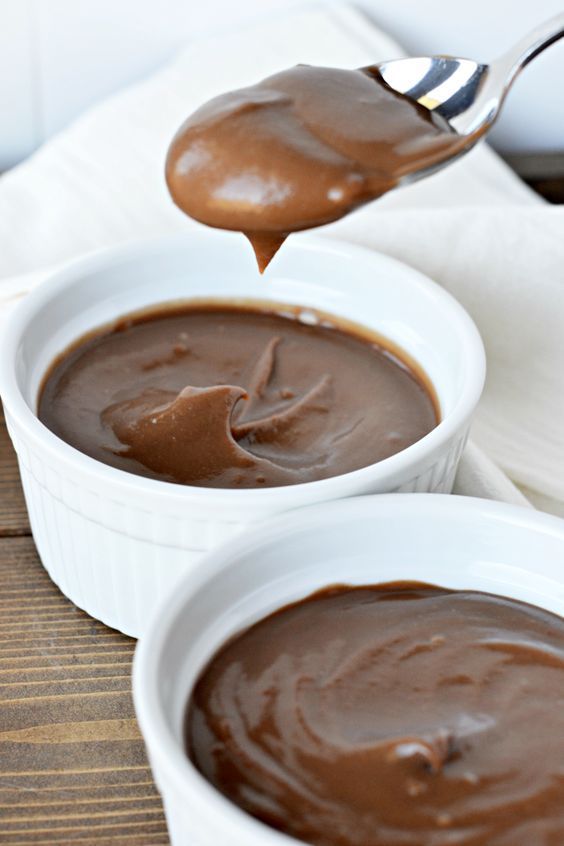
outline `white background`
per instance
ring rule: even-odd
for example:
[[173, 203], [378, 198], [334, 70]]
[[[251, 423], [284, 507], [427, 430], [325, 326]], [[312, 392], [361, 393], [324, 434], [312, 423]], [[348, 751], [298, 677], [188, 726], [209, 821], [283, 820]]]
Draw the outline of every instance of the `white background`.
[[[0, 0], [0, 170], [17, 162], [88, 106], [120, 87], [150, 73], [190, 39], [199, 38], [211, 31], [243, 25], [254, 18], [276, 15], [284, 7], [294, 4], [296, 0]], [[564, 10], [563, 0], [412, 0], [357, 0], [356, 5], [364, 9], [374, 20], [398, 39], [410, 53], [444, 52], [487, 61], [499, 54], [540, 21]], [[517, 81], [493, 140], [502, 151], [564, 151], [564, 40], [536, 60]]]

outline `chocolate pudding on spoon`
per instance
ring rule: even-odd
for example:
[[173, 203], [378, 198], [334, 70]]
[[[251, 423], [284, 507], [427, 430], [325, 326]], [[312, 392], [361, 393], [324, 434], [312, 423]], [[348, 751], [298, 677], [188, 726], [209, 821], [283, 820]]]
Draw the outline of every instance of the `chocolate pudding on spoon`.
[[300, 65], [270, 77], [253, 86], [220, 95], [202, 106], [184, 123], [170, 145], [166, 165], [166, 179], [173, 200], [183, 212], [201, 222], [214, 227], [243, 232], [252, 243], [261, 273], [290, 233], [330, 223], [397, 186], [402, 177], [448, 158], [471, 143], [468, 137], [457, 135], [440, 116], [389, 88], [376, 67], [348, 70]]

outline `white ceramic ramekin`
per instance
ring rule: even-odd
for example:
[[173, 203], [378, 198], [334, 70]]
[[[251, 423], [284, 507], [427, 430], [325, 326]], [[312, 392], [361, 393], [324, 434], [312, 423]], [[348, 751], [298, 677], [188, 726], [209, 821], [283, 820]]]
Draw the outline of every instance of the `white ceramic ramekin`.
[[[45, 568], [66, 595], [93, 616], [130, 635], [139, 636], [156, 601], [170, 583], [197, 563], [203, 553], [232, 537], [250, 523], [291, 508], [352, 495], [391, 491], [450, 492], [470, 420], [483, 386], [485, 370], [483, 346], [473, 322], [451, 296], [421, 274], [378, 253], [305, 236], [289, 239], [263, 278], [258, 275], [252, 254], [244, 239], [234, 233], [203, 232], [109, 250], [73, 263], [53, 276], [15, 308], [0, 344], [0, 387], [7, 423], [18, 457], [34, 537]], [[380, 463], [334, 478], [289, 487], [254, 490], [217, 490], [184, 486], [138, 477], [94, 461], [58, 439], [35, 416], [38, 391], [43, 375], [55, 356], [87, 331], [151, 304], [193, 298], [254, 298], [315, 308], [364, 324], [400, 346], [423, 367], [436, 388], [442, 411], [442, 423], [419, 442]]]
[[298, 846], [296, 840], [266, 827], [232, 804], [203, 778], [184, 754], [182, 737], [184, 712], [194, 681], [217, 649], [232, 635], [286, 604], [334, 583], [369, 584], [398, 580], [415, 580], [455, 589], [475, 589], [523, 600], [564, 616], [564, 521], [531, 510], [478, 499], [410, 494], [356, 498], [323, 504], [278, 517], [206, 557], [204, 566], [189, 574], [177, 587], [175, 595], [159, 609], [136, 651], [133, 679], [135, 706], [157, 785], [162, 795], [173, 846]]

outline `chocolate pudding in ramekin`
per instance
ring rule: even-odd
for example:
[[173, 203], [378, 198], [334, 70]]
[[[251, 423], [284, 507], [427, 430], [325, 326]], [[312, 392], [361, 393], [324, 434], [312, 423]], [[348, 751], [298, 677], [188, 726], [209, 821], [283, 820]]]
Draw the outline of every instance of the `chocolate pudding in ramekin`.
[[564, 672], [564, 521], [527, 509], [473, 498], [407, 494], [356, 498], [316, 506], [276, 518], [207, 557], [204, 569], [187, 576], [157, 613], [137, 652], [134, 667], [135, 705], [157, 783], [164, 799], [172, 844], [244, 846], [382, 846], [393, 843], [411, 846], [497, 846], [560, 843], [564, 834], [564, 771], [562, 759]]
[[[449, 294], [414, 270], [374, 252], [309, 236], [296, 236], [260, 278], [245, 244], [234, 234], [203, 232], [108, 250], [75, 262], [55, 274], [15, 308], [1, 342], [0, 385], [8, 427], [17, 452], [34, 536], [43, 564], [64, 593], [89, 614], [128, 634], [138, 637], [160, 595], [182, 574], [198, 566], [202, 555], [262, 518], [294, 508], [342, 497], [389, 491], [449, 492], [483, 385], [485, 369], [483, 346], [473, 322]], [[156, 428], [175, 436], [177, 408], [198, 405], [205, 382], [194, 382], [182, 396], [184, 376], [157, 396], [151, 394], [139, 417], [123, 384], [106, 405], [106, 430], [117, 440], [100, 448], [118, 451], [127, 466], [113, 466], [66, 442], [37, 418], [42, 385], [56, 360], [86, 335], [113, 331], [128, 315], [224, 305], [237, 311], [258, 302], [261, 309], [296, 318], [304, 330], [322, 314], [340, 325], [379, 339], [428, 384], [437, 418], [405, 444], [401, 432], [389, 431], [391, 442], [399, 435], [400, 451], [366, 458], [300, 479], [269, 478], [257, 464], [272, 460], [265, 422], [287, 425], [301, 398], [310, 401], [316, 425], [304, 434], [303, 455], [309, 453], [309, 443], [324, 443], [329, 369], [303, 375], [297, 404], [292, 385], [266, 379], [266, 407], [240, 415], [239, 423], [240, 447], [262, 441], [251, 487], [232, 479], [229, 486], [203, 486], [198, 478], [174, 478], [180, 459], [172, 447], [147, 460], [143, 449]], [[283, 375], [282, 351], [264, 340], [252, 354], [268, 366], [269, 354]], [[232, 373], [233, 389], [252, 395], [252, 373]], [[182, 360], [187, 352], [175, 334], [169, 354]], [[70, 406], [64, 410], [63, 422], [82, 429]], [[154, 360], [140, 362], [148, 381]], [[140, 457], [146, 472], [140, 475], [132, 464]], [[330, 437], [350, 437], [344, 425]], [[291, 476], [296, 468], [286, 465], [283, 474]], [[260, 366], [255, 386], [261, 389]], [[139, 441], [139, 419], [144, 430]]]

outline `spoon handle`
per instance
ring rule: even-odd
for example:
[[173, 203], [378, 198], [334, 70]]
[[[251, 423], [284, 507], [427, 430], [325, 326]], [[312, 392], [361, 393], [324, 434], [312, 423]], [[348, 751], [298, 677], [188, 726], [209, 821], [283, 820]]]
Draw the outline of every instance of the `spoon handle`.
[[546, 48], [564, 36], [564, 13], [560, 13], [547, 21], [539, 25], [525, 36], [504, 54], [492, 63], [491, 67], [502, 73], [505, 81], [504, 88], [507, 90], [519, 72], [533, 59]]
[[564, 13], [562, 13], [539, 25], [504, 54], [487, 66], [482, 64], [479, 91], [473, 103], [464, 113], [462, 119], [455, 118], [451, 123], [462, 134], [485, 134], [491, 127], [498, 115], [508, 92], [520, 71], [541, 52], [553, 43], [564, 36]]

